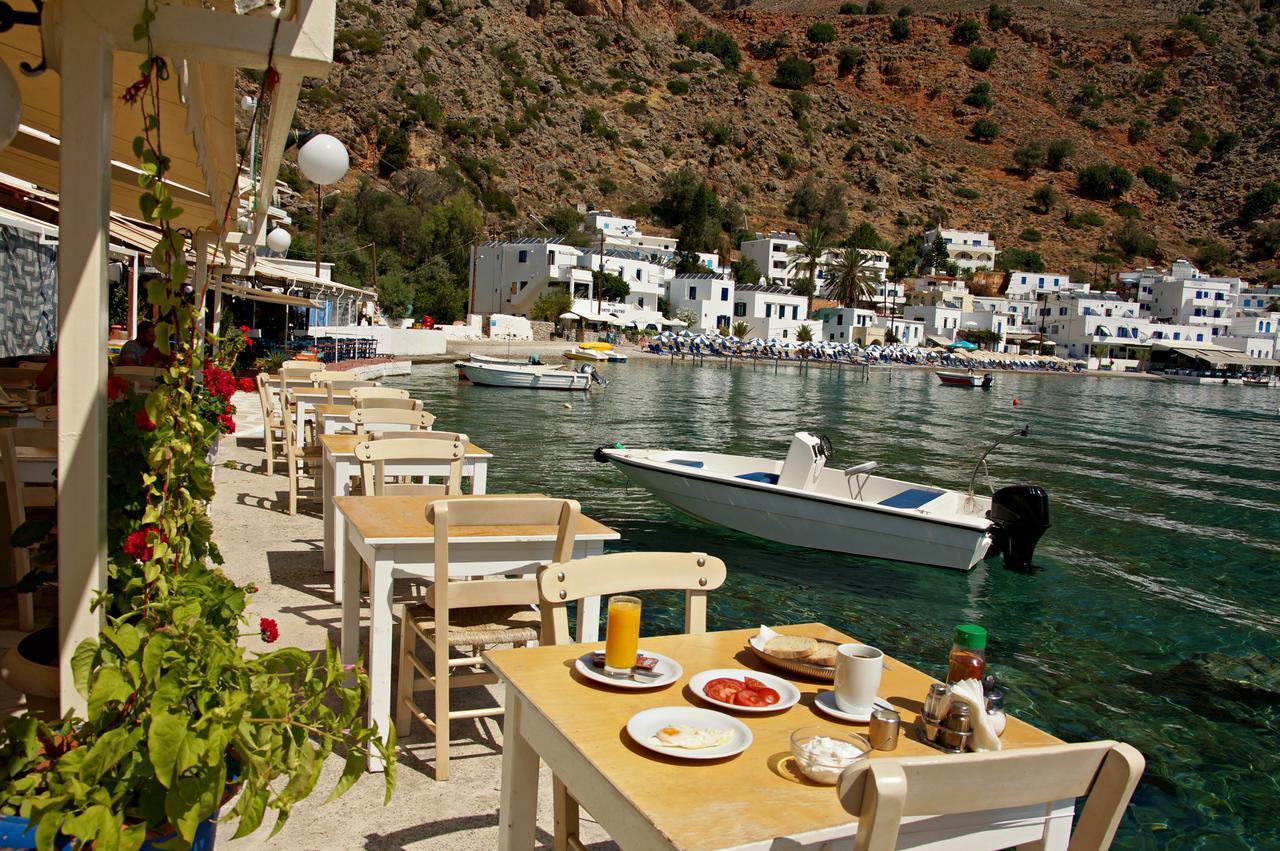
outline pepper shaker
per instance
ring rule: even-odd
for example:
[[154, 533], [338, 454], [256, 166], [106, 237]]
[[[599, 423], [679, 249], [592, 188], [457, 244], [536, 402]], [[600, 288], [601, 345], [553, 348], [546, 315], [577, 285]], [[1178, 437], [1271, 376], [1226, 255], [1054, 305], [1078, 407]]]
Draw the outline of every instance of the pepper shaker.
[[943, 723], [939, 733], [939, 745], [945, 750], [952, 753], [961, 753], [965, 751], [972, 734], [968, 705], [963, 703], [955, 703], [951, 707]]
[[873, 748], [884, 751], [891, 751], [897, 749], [900, 727], [900, 716], [895, 710], [875, 709], [870, 716], [868, 738]]

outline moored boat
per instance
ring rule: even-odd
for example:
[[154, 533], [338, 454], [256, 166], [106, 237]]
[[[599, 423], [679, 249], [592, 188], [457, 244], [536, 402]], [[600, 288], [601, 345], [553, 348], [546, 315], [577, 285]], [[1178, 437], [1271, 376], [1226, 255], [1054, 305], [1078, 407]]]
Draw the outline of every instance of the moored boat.
[[784, 544], [966, 570], [990, 555], [1003, 554], [1007, 566], [1028, 568], [1038, 540], [1049, 525], [1048, 496], [1040, 487], [1021, 485], [999, 489], [991, 497], [872, 475], [878, 464], [868, 461], [845, 469], [826, 468], [830, 443], [807, 432], [796, 433], [784, 461], [706, 452], [601, 447], [594, 453], [597, 461], [614, 463], [631, 479], [667, 503], [696, 518]]
[[458, 361], [454, 364], [461, 375], [476, 385], [498, 387], [551, 390], [589, 390], [593, 381], [604, 385], [603, 381], [593, 367], [585, 366], [576, 371], [561, 367], [526, 364], [521, 365], [497, 364], [472, 361]]
[[979, 375], [971, 370], [966, 372], [942, 370], [935, 370], [935, 374], [944, 385], [970, 387], [980, 387], [987, 388], [993, 385], [993, 376], [990, 372]]
[[575, 349], [569, 349], [564, 351], [563, 355], [566, 359], [596, 363], [604, 363], [610, 361], [610, 355], [605, 351], [581, 346]]

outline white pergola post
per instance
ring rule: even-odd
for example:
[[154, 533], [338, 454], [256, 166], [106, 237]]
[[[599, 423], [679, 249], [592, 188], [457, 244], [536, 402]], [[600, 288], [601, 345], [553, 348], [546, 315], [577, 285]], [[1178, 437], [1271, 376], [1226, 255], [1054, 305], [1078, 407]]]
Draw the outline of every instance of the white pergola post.
[[197, 300], [193, 345], [196, 351], [203, 353], [205, 337], [206, 299], [206, 287], [209, 275], [209, 250], [213, 242], [213, 235], [209, 230], [202, 228], [195, 231], [193, 238], [193, 249], [196, 255], [195, 274], [193, 280], [193, 297]]
[[61, 214], [58, 265], [58, 475], [57, 500], [59, 593], [58, 597], [60, 709], [85, 715], [86, 701], [74, 687], [71, 660], [79, 642], [98, 635], [102, 614], [90, 612], [93, 595], [106, 584], [106, 407], [108, 282], [107, 267], [112, 88], [112, 49], [104, 34], [79, 7], [90, 0], [68, 0], [61, 23], [63, 46], [60, 71], [61, 130], [60, 173]]

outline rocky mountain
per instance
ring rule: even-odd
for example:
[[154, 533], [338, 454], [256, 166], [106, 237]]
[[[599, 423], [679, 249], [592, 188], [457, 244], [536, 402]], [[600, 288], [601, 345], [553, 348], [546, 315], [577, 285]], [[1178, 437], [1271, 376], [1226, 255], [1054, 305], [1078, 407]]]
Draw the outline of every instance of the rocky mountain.
[[346, 140], [360, 171], [409, 196], [426, 171], [446, 176], [482, 201], [490, 230], [531, 233], [556, 207], [585, 203], [638, 214], [648, 230], [661, 230], [648, 217], [665, 177], [687, 166], [707, 180], [722, 201], [736, 201], [729, 232], [792, 228], [820, 218], [837, 230], [866, 220], [891, 245], [919, 232], [928, 221], [991, 231], [1001, 248], [1039, 252], [1048, 268], [1085, 273], [1179, 255], [1200, 256], [1207, 266], [1257, 275], [1273, 265], [1280, 238], [1280, 194], [1262, 188], [1279, 177], [1280, 3], [1275, 0], [1139, 0], [981, 3], [935, 0], [903, 6], [867, 0], [564, 0], [353, 0], [340, 4], [336, 64], [329, 79], [307, 84], [300, 120]]

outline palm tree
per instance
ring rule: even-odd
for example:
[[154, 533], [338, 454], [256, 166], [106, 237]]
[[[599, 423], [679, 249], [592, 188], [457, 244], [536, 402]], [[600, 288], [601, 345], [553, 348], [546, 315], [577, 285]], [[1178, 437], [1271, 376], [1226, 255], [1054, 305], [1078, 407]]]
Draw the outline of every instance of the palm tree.
[[750, 331], [750, 326], [748, 323], [740, 321], [733, 324], [732, 329], [732, 334], [740, 339], [746, 337]]
[[804, 324], [797, 327], [796, 338], [797, 342], [807, 343], [813, 341], [813, 334], [812, 329], [808, 324]]
[[846, 247], [839, 250], [831, 267], [831, 276], [826, 295], [846, 307], [857, 307], [861, 304], [874, 302], [875, 286], [880, 277], [870, 265], [871, 257], [856, 248]]
[[816, 288], [817, 271], [823, 265], [822, 258], [829, 246], [827, 235], [822, 228], [814, 226], [808, 229], [801, 244], [787, 252], [792, 258], [791, 267], [807, 275], [807, 285], [801, 286], [791, 285], [794, 292], [807, 296], [807, 302], [805, 318], [809, 318], [812, 312], [812, 301]]

